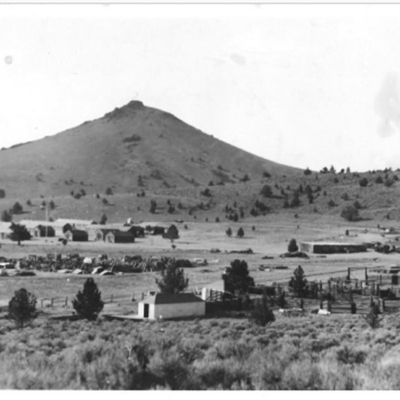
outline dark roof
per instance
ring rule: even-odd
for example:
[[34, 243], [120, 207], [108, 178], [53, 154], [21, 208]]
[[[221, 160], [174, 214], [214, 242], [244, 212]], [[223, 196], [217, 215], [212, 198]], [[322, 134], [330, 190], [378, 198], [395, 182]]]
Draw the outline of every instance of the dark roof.
[[157, 293], [155, 295], [149, 296], [142, 301], [148, 304], [167, 304], [188, 303], [203, 302], [203, 300], [192, 293], [167, 294]]
[[88, 234], [87, 232], [83, 230], [71, 229], [66, 232], [70, 232], [74, 235], [78, 235], [87, 236]]
[[124, 236], [127, 237], [134, 237], [134, 236], [131, 232], [123, 231], [117, 231], [116, 233], [115, 231], [115, 236], [124, 237]]
[[113, 233], [118, 231], [118, 229], [113, 229], [109, 228], [111, 229], [99, 229], [104, 235], [109, 234], [107, 233], [113, 232]]

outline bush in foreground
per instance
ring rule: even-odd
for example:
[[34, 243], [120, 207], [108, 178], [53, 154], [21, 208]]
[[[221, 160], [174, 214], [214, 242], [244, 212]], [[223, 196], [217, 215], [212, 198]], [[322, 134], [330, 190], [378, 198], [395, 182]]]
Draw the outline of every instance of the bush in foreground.
[[251, 313], [250, 319], [256, 324], [261, 326], [265, 326], [275, 321], [275, 316], [273, 312], [269, 307], [268, 305], [268, 301], [266, 293], [264, 292], [260, 301], [256, 303]]
[[22, 288], [15, 292], [14, 297], [10, 300], [9, 305], [9, 312], [8, 317], [15, 322], [16, 326], [21, 329], [28, 325], [32, 323], [37, 316], [36, 307], [36, 297], [25, 289]]

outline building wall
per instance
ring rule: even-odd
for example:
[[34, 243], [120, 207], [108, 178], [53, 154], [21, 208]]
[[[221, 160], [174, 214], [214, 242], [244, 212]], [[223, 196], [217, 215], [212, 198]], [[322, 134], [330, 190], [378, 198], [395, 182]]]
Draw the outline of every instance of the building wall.
[[300, 243], [300, 251], [305, 252], [313, 252], [313, 246], [311, 244], [307, 243]]
[[[185, 303], [163, 304], [149, 304], [149, 319], [157, 319], [161, 317], [164, 319], [180, 318], [189, 317], [204, 316], [205, 314], [206, 305], [205, 302], [198, 302], [194, 303]], [[139, 306], [138, 309], [140, 318], [144, 316], [144, 302], [139, 302]]]
[[131, 237], [121, 236], [115, 236], [115, 238], [114, 242], [117, 243], [134, 243], [134, 237], [130, 238]]

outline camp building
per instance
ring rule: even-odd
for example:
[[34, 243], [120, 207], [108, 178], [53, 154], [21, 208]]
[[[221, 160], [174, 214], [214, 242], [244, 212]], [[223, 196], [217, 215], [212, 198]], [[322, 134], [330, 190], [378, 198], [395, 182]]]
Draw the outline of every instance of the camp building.
[[324, 242], [301, 242], [300, 245], [300, 251], [318, 254], [350, 253], [363, 252], [367, 251], [367, 245], [362, 243], [358, 243]]
[[139, 302], [138, 309], [139, 317], [146, 319], [170, 319], [190, 317], [200, 317], [205, 315], [206, 307], [206, 302], [192, 293], [167, 294], [159, 293], [154, 293], [156, 294], [150, 295]]

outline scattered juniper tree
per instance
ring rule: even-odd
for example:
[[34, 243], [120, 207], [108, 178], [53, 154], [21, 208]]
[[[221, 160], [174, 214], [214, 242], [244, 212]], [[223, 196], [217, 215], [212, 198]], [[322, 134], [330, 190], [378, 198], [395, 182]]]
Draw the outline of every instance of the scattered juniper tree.
[[249, 288], [254, 286], [254, 279], [250, 275], [247, 263], [243, 260], [239, 260], [237, 259], [231, 262], [230, 267], [227, 268], [225, 273], [223, 277], [225, 284], [225, 290], [232, 293], [238, 292], [240, 294], [248, 294]]
[[104, 306], [104, 303], [101, 299], [101, 293], [98, 288], [93, 278], [88, 278], [84, 284], [83, 291], [79, 291], [75, 298], [72, 302], [73, 307], [79, 316], [86, 319], [91, 320], [97, 319], [98, 315], [102, 310]]
[[347, 220], [348, 221], [358, 221], [360, 218], [358, 209], [352, 205], [349, 205], [344, 208], [341, 213], [341, 217]]
[[294, 252], [298, 251], [298, 247], [297, 243], [295, 239], [291, 239], [288, 245], [288, 252]]
[[368, 186], [368, 182], [367, 178], [363, 177], [365, 178], [360, 179], [359, 183], [360, 187], [364, 187]]
[[164, 268], [161, 272], [161, 279], [156, 279], [156, 282], [161, 292], [162, 293], [171, 294], [175, 294], [184, 291], [188, 287], [189, 279], [185, 278], [183, 269], [178, 268], [177, 262], [173, 259], [168, 261]]
[[166, 233], [162, 236], [164, 237], [162, 238], [169, 239], [172, 241], [179, 238], [179, 232], [177, 227], [173, 224], [168, 228], [168, 229]]
[[306, 295], [308, 282], [306, 278], [305, 279], [305, 275], [304, 271], [301, 266], [298, 266], [294, 272], [294, 273], [289, 282], [289, 286], [290, 288], [294, 293], [297, 297], [303, 297]]
[[4, 210], [1, 215], [1, 221], [6, 222], [11, 222], [12, 220], [12, 214], [10, 213], [6, 210]]
[[226, 231], [226, 235], [229, 237], [233, 236], [232, 235], [232, 230], [229, 226], [228, 229]]
[[240, 227], [237, 232], [237, 235], [236, 236], [240, 238], [244, 237], [244, 231], [242, 227]]
[[11, 213], [14, 214], [19, 214], [23, 212], [23, 208], [21, 204], [19, 202], [15, 202], [17, 203], [14, 203], [13, 208], [12, 206]]
[[264, 185], [261, 190], [260, 193], [262, 196], [267, 197], [267, 198], [272, 196], [273, 192], [272, 193], [272, 188], [268, 185]]
[[24, 288], [22, 288], [14, 292], [14, 297], [10, 301], [8, 307], [8, 315], [9, 319], [14, 320], [17, 327], [21, 329], [26, 326], [30, 325], [37, 316], [36, 307], [36, 303], [37, 301], [35, 296]]
[[103, 214], [99, 223], [102, 225], [105, 225], [106, 224], [108, 219], [106, 215], [107, 214]]
[[157, 208], [157, 204], [155, 200], [151, 200], [150, 205], [150, 213], [154, 214], [155, 213]]
[[12, 232], [9, 236], [9, 237], [12, 241], [16, 241], [18, 242], [18, 246], [20, 246], [21, 242], [22, 241], [31, 239], [31, 235], [27, 229], [24, 225], [17, 224], [11, 223], [13, 224], [9, 227], [12, 231]]

